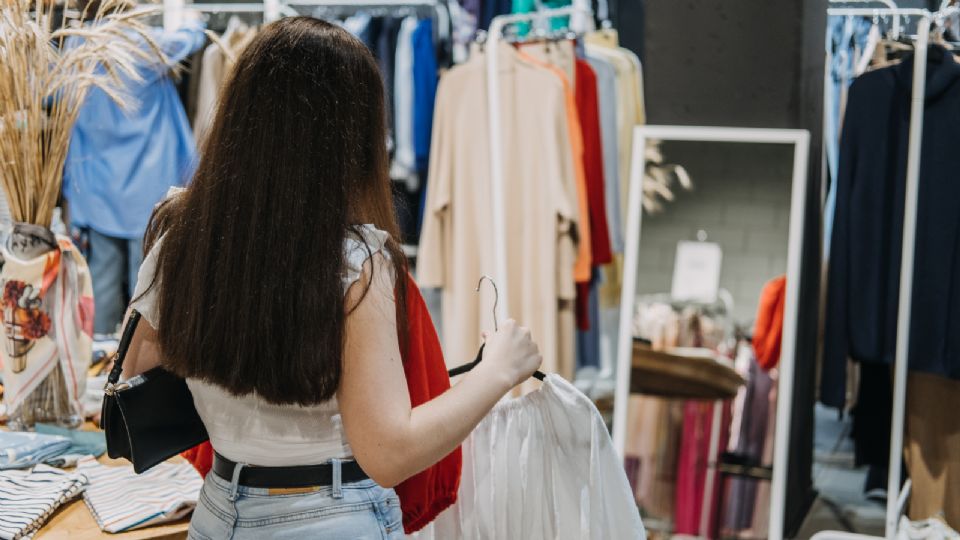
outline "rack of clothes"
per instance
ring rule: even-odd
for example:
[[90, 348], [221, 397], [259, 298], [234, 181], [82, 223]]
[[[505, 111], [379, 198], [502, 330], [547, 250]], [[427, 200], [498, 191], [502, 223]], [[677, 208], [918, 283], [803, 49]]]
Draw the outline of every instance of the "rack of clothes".
[[[912, 54], [896, 65], [878, 69], [860, 77], [850, 86], [835, 174], [835, 213], [825, 214], [831, 220], [827, 303], [821, 400], [830, 405], [843, 407], [846, 397], [844, 381], [848, 356], [860, 362], [861, 367], [874, 366], [888, 373], [892, 363], [889, 445], [885, 539], [896, 538], [906, 504], [925, 507], [938, 497], [947, 521], [956, 520], [957, 496], [949, 490], [957, 451], [936, 427], [944, 423], [922, 411], [946, 405], [954, 398], [960, 374], [953, 338], [958, 330], [950, 314], [956, 307], [956, 298], [944, 292], [956, 289], [957, 261], [938, 253], [955, 253], [957, 239], [951, 235], [958, 212], [952, 174], [955, 153], [936, 138], [946, 136], [953, 108], [960, 100], [954, 83], [960, 72], [946, 48], [931, 41], [931, 27], [960, 12], [956, 6], [935, 11], [888, 8], [830, 8], [827, 15], [842, 17], [919, 17]], [[814, 537], [820, 540], [878, 538], [829, 530]], [[901, 488], [901, 464], [905, 458], [911, 477]], [[941, 395], [944, 403], [930, 403], [930, 395]], [[923, 462], [929, 458], [943, 460], [939, 464]], [[858, 286], [848, 286], [854, 276]]]
[[[281, 16], [306, 14], [337, 22], [366, 43], [377, 58], [384, 77], [389, 125], [387, 142], [391, 158], [390, 170], [403, 238], [404, 250], [411, 259], [415, 258], [421, 223], [433, 121], [433, 110], [439, 73], [452, 62], [452, 20], [447, 2], [432, 0], [297, 0], [280, 4], [278, 8]], [[258, 32], [260, 22], [270, 21], [269, 2], [236, 4], [206, 3], [168, 5], [167, 9], [177, 13], [188, 8], [209, 14], [208, 27], [209, 45], [188, 60], [178, 88], [198, 143], [202, 140], [213, 117], [219, 92], [232, 65], [242, 50]]]
[[[589, 364], [612, 375], [614, 364], [600, 353], [603, 330], [586, 339], [585, 331], [603, 328], [603, 286], [618, 287], [614, 259], [622, 249], [622, 183], [629, 168], [629, 142], [634, 124], [644, 121], [639, 59], [615, 43], [605, 31], [582, 30], [570, 36], [567, 29], [546, 35], [534, 33], [504, 37], [505, 25], [585, 13], [577, 7], [497, 18], [485, 42], [472, 44], [470, 58], [442, 75], [438, 92], [423, 226], [416, 275], [421, 287], [442, 289], [443, 334], [447, 357], [458, 363], [475, 355], [482, 330], [492, 328], [489, 310], [492, 300], [486, 292], [475, 296], [472, 286], [482, 273], [494, 276], [501, 292], [500, 317], [512, 316], [530, 327], [544, 354], [544, 369], [572, 380], [578, 365]], [[581, 332], [582, 354], [577, 351], [578, 323]]]

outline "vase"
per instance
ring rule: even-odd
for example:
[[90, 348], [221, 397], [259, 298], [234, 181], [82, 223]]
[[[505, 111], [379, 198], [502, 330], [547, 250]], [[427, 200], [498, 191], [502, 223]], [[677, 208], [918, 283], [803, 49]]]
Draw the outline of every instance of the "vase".
[[72, 428], [80, 425], [84, 419], [81, 398], [85, 392], [86, 371], [90, 361], [92, 344], [92, 289], [86, 264], [69, 239], [57, 236], [46, 227], [17, 222], [0, 247], [2, 258], [0, 270], [0, 301], [3, 326], [1, 338], [4, 342], [0, 350], [5, 388], [4, 397], [9, 415], [8, 427], [15, 430], [30, 430], [38, 423], [48, 423]]

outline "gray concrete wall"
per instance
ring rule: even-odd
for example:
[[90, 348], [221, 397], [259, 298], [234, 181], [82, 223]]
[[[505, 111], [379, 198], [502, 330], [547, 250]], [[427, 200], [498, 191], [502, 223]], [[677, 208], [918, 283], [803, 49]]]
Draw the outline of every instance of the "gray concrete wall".
[[720, 285], [733, 295], [735, 302], [734, 320], [745, 325], [754, 318], [761, 288], [771, 277], [786, 273], [786, 264], [793, 151], [792, 147], [765, 145], [686, 143], [674, 142], [663, 145], [665, 157], [669, 162], [684, 163], [696, 186], [692, 192], [678, 192], [676, 200], [661, 214], [645, 215], [642, 228], [638, 288], [640, 294], [670, 291], [677, 243], [682, 240], [694, 240], [698, 230], [705, 230], [709, 241], [718, 243], [724, 249]]

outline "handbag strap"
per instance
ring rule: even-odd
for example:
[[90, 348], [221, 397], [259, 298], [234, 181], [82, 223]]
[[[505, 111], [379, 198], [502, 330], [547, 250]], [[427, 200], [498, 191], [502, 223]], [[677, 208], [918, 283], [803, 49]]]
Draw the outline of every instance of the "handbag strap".
[[107, 383], [114, 386], [118, 381], [122, 371], [123, 362], [125, 358], [139, 321], [142, 315], [136, 310], [131, 310], [127, 323], [122, 333], [113, 367], [108, 376]]

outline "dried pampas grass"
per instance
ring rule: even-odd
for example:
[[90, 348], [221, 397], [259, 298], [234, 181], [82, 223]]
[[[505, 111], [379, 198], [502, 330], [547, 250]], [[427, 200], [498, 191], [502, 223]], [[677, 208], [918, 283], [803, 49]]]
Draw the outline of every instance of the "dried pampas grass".
[[14, 220], [49, 227], [61, 188], [63, 170], [72, 131], [85, 98], [92, 89], [99, 89], [127, 110], [137, 105], [125, 91], [126, 81], [143, 81], [137, 67], [145, 64], [170, 64], [151, 36], [145, 18], [158, 12], [157, 8], [136, 8], [125, 0], [102, 0], [87, 23], [81, 24], [80, 14], [66, 15], [62, 27], [54, 29], [54, 5], [46, 0], [0, 0], [0, 176]]
[[650, 214], [656, 214], [665, 210], [665, 204], [675, 200], [675, 195], [673, 187], [675, 183], [679, 183], [681, 190], [692, 191], [694, 187], [692, 180], [687, 172], [681, 165], [669, 164], [664, 163], [664, 158], [660, 147], [661, 141], [652, 139], [645, 150], [646, 166], [643, 182], [643, 196], [642, 203], [645, 210]]

